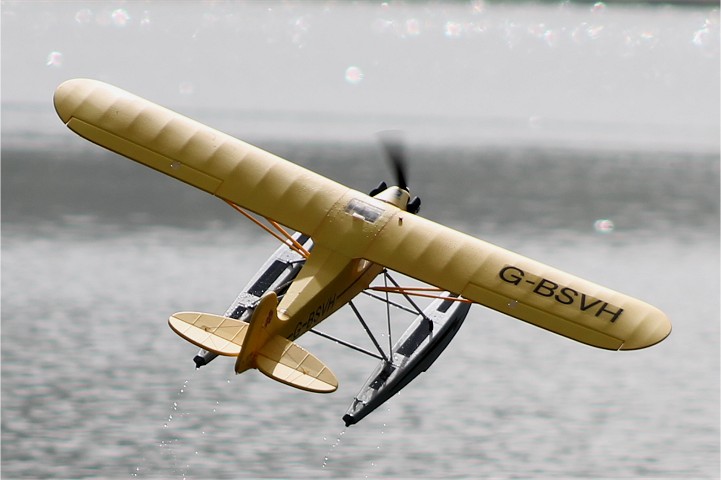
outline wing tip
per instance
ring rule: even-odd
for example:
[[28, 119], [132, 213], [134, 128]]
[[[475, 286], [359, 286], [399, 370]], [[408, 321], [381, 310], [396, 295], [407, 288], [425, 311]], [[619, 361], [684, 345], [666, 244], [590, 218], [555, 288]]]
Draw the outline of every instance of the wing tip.
[[53, 101], [56, 112], [65, 125], [70, 121], [76, 108], [94, 87], [102, 83], [94, 80], [81, 78], [77, 78], [64, 81], [56, 89], [53, 96]]
[[650, 347], [658, 344], [668, 338], [672, 331], [672, 325], [669, 318], [665, 314], [659, 310], [654, 308], [654, 313], [648, 317], [646, 321], [641, 324], [630, 338], [626, 340], [619, 350], [638, 350]]

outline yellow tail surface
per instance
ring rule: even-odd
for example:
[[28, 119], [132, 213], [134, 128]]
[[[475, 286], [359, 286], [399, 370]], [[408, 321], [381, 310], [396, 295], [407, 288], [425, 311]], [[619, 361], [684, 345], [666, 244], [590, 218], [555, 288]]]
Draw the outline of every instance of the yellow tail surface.
[[180, 336], [194, 345], [219, 355], [238, 357], [236, 363], [236, 372], [240, 373], [250, 368], [256, 368], [269, 377], [284, 384], [306, 391], [318, 393], [330, 393], [336, 390], [338, 386], [337, 378], [327, 366], [313, 355], [297, 344], [278, 335], [272, 335], [267, 328], [275, 317], [277, 299], [273, 293], [262, 299], [257, 307], [250, 324], [239, 320], [211, 314], [194, 312], [182, 312], [172, 315], [169, 319], [169, 326]]
[[211, 314], [194, 312], [180, 312], [172, 315], [167, 322], [173, 331], [189, 342], [199, 347], [216, 354], [235, 357], [239, 355], [248, 329], [248, 323], [234, 319]]
[[332, 393], [338, 388], [338, 381], [332, 371], [316, 357], [294, 342], [279, 336], [275, 336], [259, 351], [255, 359], [257, 368], [268, 377], [290, 386], [303, 390], [316, 393]]

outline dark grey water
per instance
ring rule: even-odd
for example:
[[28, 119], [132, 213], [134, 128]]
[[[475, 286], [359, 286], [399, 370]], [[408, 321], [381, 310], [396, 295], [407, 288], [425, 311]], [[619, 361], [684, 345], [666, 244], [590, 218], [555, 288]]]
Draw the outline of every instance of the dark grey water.
[[[666, 311], [674, 324], [673, 335], [660, 345], [644, 351], [617, 353], [592, 349], [475, 306], [460, 333], [436, 364], [393, 400], [358, 425], [345, 430], [340, 417], [376, 362], [319, 338], [302, 338], [300, 342], [331, 366], [342, 383], [337, 393], [326, 396], [307, 394], [271, 382], [255, 371], [235, 378], [229, 361], [221, 359], [196, 372], [193, 368], [194, 347], [182, 342], [165, 325], [168, 314], [187, 309], [222, 313], [275, 244], [221, 202], [93, 146], [73, 141], [47, 147], [39, 146], [2, 150], [2, 478], [476, 477], [509, 478], [588, 477], [632, 477], [715, 478], [719, 470], [719, 169], [717, 154], [593, 151], [532, 148], [409, 146], [411, 188], [423, 198], [423, 215], [648, 301]], [[368, 143], [291, 144], [275, 142], [261, 146], [363, 191], [390, 177], [376, 144]], [[341, 311], [322, 327], [363, 343], [363, 331], [348, 311]], [[365, 302], [370, 318], [383, 320], [383, 307]], [[613, 230], [593, 228], [599, 218], [613, 221]]]

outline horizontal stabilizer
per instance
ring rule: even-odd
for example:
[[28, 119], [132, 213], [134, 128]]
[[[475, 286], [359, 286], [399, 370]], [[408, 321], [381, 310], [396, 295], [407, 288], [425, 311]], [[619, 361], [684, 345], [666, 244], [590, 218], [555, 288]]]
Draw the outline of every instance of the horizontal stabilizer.
[[190, 312], [180, 312], [172, 315], [167, 322], [173, 331], [186, 340], [208, 351], [225, 356], [238, 356], [248, 328], [248, 324], [242, 321], [213, 314]]
[[316, 393], [330, 393], [336, 390], [338, 386], [338, 382], [333, 372], [314, 356], [296, 343], [279, 336], [271, 338], [260, 350], [255, 358], [257, 369], [269, 377], [280, 382], [299, 389]]

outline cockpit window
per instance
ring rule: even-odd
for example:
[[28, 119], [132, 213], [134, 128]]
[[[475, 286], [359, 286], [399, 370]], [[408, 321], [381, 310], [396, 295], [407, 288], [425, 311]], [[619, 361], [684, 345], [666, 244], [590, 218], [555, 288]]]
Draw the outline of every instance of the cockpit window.
[[345, 211], [354, 216], [362, 219], [370, 223], [376, 222], [385, 211], [381, 208], [370, 204], [358, 199], [352, 199], [348, 204]]

